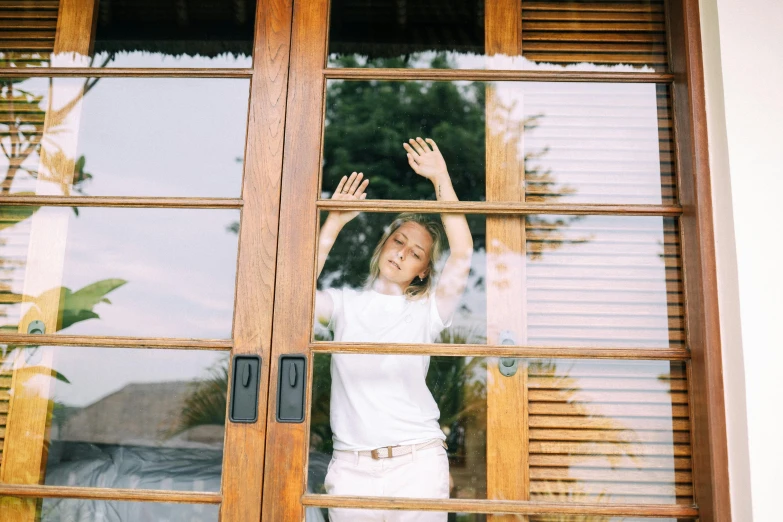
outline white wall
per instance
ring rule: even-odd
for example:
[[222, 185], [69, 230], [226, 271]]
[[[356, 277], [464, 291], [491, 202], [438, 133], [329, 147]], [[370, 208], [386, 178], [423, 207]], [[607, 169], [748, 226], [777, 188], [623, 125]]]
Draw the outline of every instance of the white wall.
[[779, 490], [783, 465], [783, 313], [782, 226], [777, 223], [783, 219], [783, 31], [783, 0], [701, 0], [702, 24], [716, 239], [729, 444], [733, 521], [781, 521]]

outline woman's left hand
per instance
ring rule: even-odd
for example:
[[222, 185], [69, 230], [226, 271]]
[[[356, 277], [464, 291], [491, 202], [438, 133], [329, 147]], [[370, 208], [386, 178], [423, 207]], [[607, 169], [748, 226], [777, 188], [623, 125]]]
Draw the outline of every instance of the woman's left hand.
[[425, 140], [419, 137], [418, 138], [409, 140], [409, 143], [403, 143], [410, 166], [416, 173], [433, 182], [444, 177], [448, 178], [448, 173], [446, 163], [434, 140], [428, 138]]

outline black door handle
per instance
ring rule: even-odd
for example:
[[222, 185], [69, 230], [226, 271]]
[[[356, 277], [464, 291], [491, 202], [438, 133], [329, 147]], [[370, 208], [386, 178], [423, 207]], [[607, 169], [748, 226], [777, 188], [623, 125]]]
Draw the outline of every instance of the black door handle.
[[279, 361], [278, 374], [277, 405], [276, 418], [278, 422], [289, 423], [299, 423], [304, 421], [305, 415], [305, 379], [298, 376], [306, 376], [306, 364], [307, 360], [305, 355], [294, 354], [292, 355], [281, 355]]
[[244, 363], [242, 373], [243, 371], [242, 380], [242, 385], [247, 388], [249, 386], [251, 378], [252, 371], [251, 370], [251, 365], [249, 364], [245, 364]]
[[230, 395], [229, 420], [235, 423], [253, 423], [257, 421], [258, 415], [258, 401], [260, 384], [259, 379], [260, 374], [261, 358], [256, 355], [235, 355], [233, 359], [232, 387]]

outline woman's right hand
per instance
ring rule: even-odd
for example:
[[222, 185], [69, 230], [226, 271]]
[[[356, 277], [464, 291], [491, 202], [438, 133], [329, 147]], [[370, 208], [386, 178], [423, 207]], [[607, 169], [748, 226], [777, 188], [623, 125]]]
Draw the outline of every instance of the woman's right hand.
[[[343, 176], [333, 194], [331, 200], [348, 201], [356, 201], [365, 199], [367, 195], [365, 191], [369, 183], [369, 179], [363, 179], [363, 173], [354, 172], [349, 176]], [[331, 211], [328, 218], [336, 220], [342, 227], [358, 215], [360, 211]]]

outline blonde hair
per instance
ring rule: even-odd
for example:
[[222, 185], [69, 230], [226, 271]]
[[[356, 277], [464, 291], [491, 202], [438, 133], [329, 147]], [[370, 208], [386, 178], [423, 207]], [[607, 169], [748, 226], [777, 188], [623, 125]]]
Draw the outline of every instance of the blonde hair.
[[422, 279], [417, 276], [405, 290], [404, 295], [411, 300], [419, 299], [427, 296], [432, 290], [436, 271], [435, 267], [443, 252], [444, 248], [445, 231], [442, 224], [426, 215], [413, 213], [402, 213], [387, 227], [374, 250], [370, 262], [370, 268], [368, 277], [365, 283], [366, 288], [371, 288], [380, 275], [380, 255], [386, 241], [404, 224], [410, 222], [420, 225], [431, 235], [432, 242], [426, 276]]

